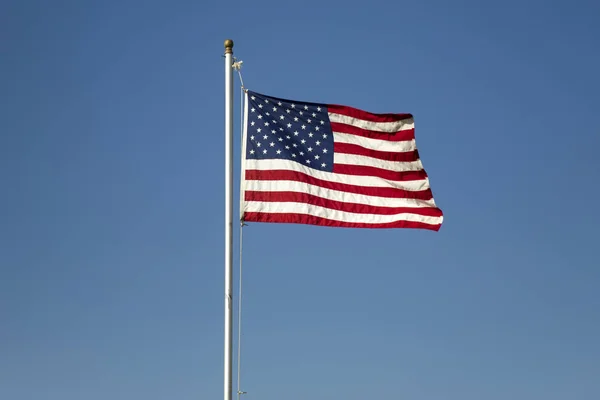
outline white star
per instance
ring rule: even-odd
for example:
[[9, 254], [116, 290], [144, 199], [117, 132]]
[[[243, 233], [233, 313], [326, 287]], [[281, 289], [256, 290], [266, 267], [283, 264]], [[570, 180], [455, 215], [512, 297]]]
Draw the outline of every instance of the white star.
[[286, 139], [291, 139], [291, 136], [290, 135], [286, 135]]
[[265, 103], [269, 103], [268, 99], [265, 99]]
[[263, 154], [266, 154], [267, 153], [267, 149], [264, 149], [263, 152]]
[[295, 158], [296, 158], [296, 154], [292, 154], [292, 157]]
[[265, 140], [269, 137], [266, 135], [264, 135], [263, 138]]
[[316, 113], [312, 113], [312, 116], [315, 117], [316, 117], [317, 114]]
[[255, 125], [255, 121], [251, 121], [251, 126], [254, 126]]
[[322, 163], [321, 165], [324, 169], [326, 167], [326, 163]]
[[306, 160], [305, 159], [306, 163], [310, 164], [311, 160], [307, 159]]
[[277, 111], [277, 108], [275, 107], [273, 107], [272, 111], [275, 112]]
[[304, 108], [306, 110], [308, 110], [308, 106], [305, 105]]
[[303, 112], [301, 111], [299, 111], [299, 115], [303, 115]]
[[260, 133], [262, 129], [263, 128], [258, 128], [257, 131], [257, 133]]
[[317, 111], [320, 112], [321, 111], [321, 107], [317, 107]]
[[262, 106], [264, 105], [260, 104], [257, 106], [262, 109], [264, 107]]
[[316, 131], [319, 131], [320, 129], [319, 125], [318, 127], [317, 125], [315, 128]]
[[256, 99], [255, 96], [251, 96], [251, 99], [254, 100]]
[[324, 123], [323, 119], [322, 121], [321, 119], [320, 124], [323, 125]]
[[316, 143], [317, 147], [318, 145], [319, 147], [321, 142], [317, 140]]
[[288, 151], [290, 148], [290, 146], [286, 145], [285, 147]]
[[286, 109], [286, 112], [288, 113], [292, 112], [288, 109]]
[[302, 156], [304, 155], [304, 152], [303, 153], [302, 151], [298, 153]]
[[327, 153], [328, 152], [327, 148], [324, 148], [323, 151], [323, 153]]
[[269, 126], [269, 122], [265, 122], [264, 125], [265, 126]]
[[281, 150], [279, 148], [276, 152], [277, 154], [281, 154]]
[[298, 131], [295, 131], [294, 134], [294, 136], [298, 136], [299, 135]]
[[255, 108], [253, 108], [255, 107], [251, 108], [251, 112], [255, 112]]
[[307, 126], [303, 125], [300, 127], [304, 130], [307, 128], [305, 127]]
[[289, 122], [287, 125], [288, 128], [291, 128], [292, 126], [291, 122], [290, 124]]
[[272, 141], [270, 144], [271, 147], [274, 147], [275, 145], [274, 141], [273, 143]]
[[297, 122], [298, 121], [298, 117], [294, 117], [294, 121]]
[[285, 118], [284, 115], [280, 115], [280, 119], [283, 120]]
[[301, 142], [303, 144], [305, 144], [306, 140], [304, 139], [302, 139]]
[[282, 106], [282, 103], [280, 102], [276, 103], [279, 105], [277, 106]]
[[262, 119], [263, 117], [260, 113], [258, 116], [258, 119]]
[[312, 152], [313, 148], [312, 147], [308, 147], [308, 151], [311, 152]]
[[266, 112], [265, 115], [270, 116], [270, 113], [268, 112]]
[[325, 139], [327, 138], [327, 134], [323, 134], [322, 136], [324, 140]]
[[250, 138], [251, 140], [255, 140], [253, 139], [255, 138], [253, 134]]
[[291, 108], [295, 108], [295, 104], [292, 103], [291, 106]]
[[275, 130], [271, 130], [271, 133], [274, 134], [278, 131]]
[[261, 143], [259, 142], [257, 142], [257, 147], [261, 147]]
[[250, 150], [250, 154], [254, 154], [256, 152], [253, 150], [254, 149]]
[[284, 138], [280, 137], [279, 136], [278, 141], [282, 142], [280, 141], [283, 141], [283, 139]]
[[310, 124], [312, 120], [309, 118], [308, 120], [307, 118], [307, 123], [309, 123]]
[[311, 132], [309, 132], [308, 136], [311, 137], [313, 137], [313, 133]]
[[318, 160], [320, 157], [318, 154], [317, 155], [316, 154], [314, 158]]
[[293, 143], [293, 147], [297, 147], [297, 144], [295, 143]]

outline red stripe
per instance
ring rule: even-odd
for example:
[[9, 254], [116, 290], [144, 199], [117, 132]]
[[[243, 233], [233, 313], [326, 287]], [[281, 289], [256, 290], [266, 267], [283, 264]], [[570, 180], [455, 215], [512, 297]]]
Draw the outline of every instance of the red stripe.
[[288, 180], [302, 182], [329, 189], [351, 193], [388, 198], [402, 198], [424, 200], [429, 200], [433, 197], [430, 189], [419, 191], [408, 191], [391, 187], [373, 187], [361, 186], [325, 181], [300, 172], [285, 170], [269, 170], [265, 171], [259, 170], [246, 170], [245, 177], [246, 180], [258, 180], [269, 181]]
[[333, 173], [338, 174], [378, 177], [389, 180], [400, 181], [405, 181], [422, 180], [427, 178], [427, 174], [425, 170], [411, 171], [406, 171], [402, 172], [386, 170], [368, 166], [364, 166], [340, 164], [334, 164]]
[[259, 213], [253, 212], [248, 212], [244, 214], [244, 222], [251, 222], [280, 223], [294, 223], [333, 227], [364, 228], [404, 228], [423, 229], [435, 231], [439, 231], [441, 225], [432, 225], [419, 222], [405, 221], [398, 221], [387, 223], [374, 224], [360, 223], [351, 223], [331, 220], [304, 214], [287, 213], [277, 214]]
[[367, 130], [353, 125], [350, 125], [337, 122], [330, 122], [332, 132], [351, 134], [374, 139], [392, 141], [409, 141], [415, 139], [414, 128], [395, 132], [384, 132]]
[[413, 117], [412, 114], [406, 113], [372, 113], [352, 107], [348, 106], [340, 105], [327, 105], [328, 111], [356, 118], [374, 122], [393, 122], [405, 120]]
[[365, 156], [387, 161], [406, 162], [413, 162], [419, 160], [419, 155], [417, 150], [406, 152], [395, 152], [381, 151], [369, 149], [363, 147], [355, 144], [343, 143], [334, 143], [334, 150], [335, 154], [340, 153], [351, 154]]
[[410, 207], [381, 207], [347, 202], [343, 202], [326, 199], [306, 193], [292, 192], [273, 192], [251, 191], [245, 191], [245, 201], [268, 202], [290, 202], [303, 203], [335, 210], [361, 214], [368, 214], [391, 215], [403, 213], [407, 213], [426, 216], [439, 217], [443, 216], [442, 212], [439, 208], [431, 207], [424, 208]]

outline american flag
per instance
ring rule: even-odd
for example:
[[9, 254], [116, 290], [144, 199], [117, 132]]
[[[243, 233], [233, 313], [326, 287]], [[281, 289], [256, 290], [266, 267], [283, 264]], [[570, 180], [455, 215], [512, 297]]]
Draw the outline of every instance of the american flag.
[[245, 97], [242, 178], [241, 216], [244, 222], [295, 223], [339, 227], [372, 228], [415, 228], [439, 231], [443, 220], [443, 213], [436, 205], [430, 188], [428, 176], [423, 168], [415, 143], [413, 118], [411, 114], [374, 114], [347, 106], [287, 100], [247, 91]]

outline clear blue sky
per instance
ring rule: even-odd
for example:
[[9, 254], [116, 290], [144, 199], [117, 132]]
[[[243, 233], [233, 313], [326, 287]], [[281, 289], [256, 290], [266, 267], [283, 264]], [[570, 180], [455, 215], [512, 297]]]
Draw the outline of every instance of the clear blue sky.
[[[304, 1], [300, 2], [132, 1], [3, 1], [0, 9], [0, 398], [10, 400], [222, 399], [223, 304], [224, 116], [223, 40], [233, 38], [235, 55], [244, 61], [243, 75], [247, 88], [278, 97], [349, 105], [374, 112], [407, 112], [415, 114], [417, 144], [445, 222], [440, 232], [409, 230], [352, 230], [293, 225], [252, 224], [244, 233], [244, 323], [243, 400], [398, 399], [425, 400], [600, 399], [600, 273], [597, 199], [600, 195], [599, 127], [600, 87], [600, 3], [592, 1]], [[236, 77], [236, 153], [239, 157], [239, 81]]]

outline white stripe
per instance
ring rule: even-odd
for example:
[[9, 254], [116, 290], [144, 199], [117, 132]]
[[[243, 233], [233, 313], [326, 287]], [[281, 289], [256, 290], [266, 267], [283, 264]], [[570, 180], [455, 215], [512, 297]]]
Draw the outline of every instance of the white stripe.
[[339, 202], [360, 204], [379, 207], [408, 207], [421, 208], [436, 207], [434, 200], [428, 200], [382, 197], [353, 193], [326, 188], [302, 182], [285, 180], [271, 181], [273, 180], [246, 180], [244, 190], [249, 191], [274, 192], [288, 192], [307, 193], [325, 199]]
[[331, 122], [342, 123], [342, 124], [351, 125], [367, 130], [392, 133], [406, 130], [414, 129], [414, 122], [413, 118], [408, 118], [404, 120], [391, 122], [376, 122], [368, 121], [344, 115], [331, 112], [327, 113]]
[[356, 135], [343, 133], [333, 132], [335, 143], [345, 143], [358, 145], [365, 148], [378, 151], [397, 152], [407, 152], [416, 150], [416, 144], [414, 139], [409, 141], [391, 141], [368, 138]]
[[294, 161], [278, 159], [268, 160], [247, 159], [245, 163], [245, 170], [260, 170], [264, 171], [271, 170], [285, 170], [303, 173], [314, 177], [314, 178], [336, 183], [349, 184], [359, 186], [372, 187], [393, 188], [410, 191], [420, 191], [429, 189], [430, 187], [428, 179], [409, 181], [397, 181], [389, 180], [377, 177], [336, 174], [330, 172], [320, 171], [313, 169]]
[[420, 222], [433, 225], [437, 225], [442, 223], [444, 217], [436, 217], [407, 213], [403, 213], [392, 215], [366, 214], [361, 214], [329, 209], [303, 203], [283, 203], [261, 202], [246, 202], [244, 211], [249, 212], [272, 213], [285, 213], [306, 214], [331, 220], [352, 223], [361, 223], [372, 224], [389, 223], [399, 221], [403, 221]]
[[396, 172], [419, 171], [423, 169], [421, 161], [419, 160], [412, 162], [391, 161], [383, 160], [361, 155], [338, 153], [334, 153], [334, 164], [356, 165], [373, 167]]

